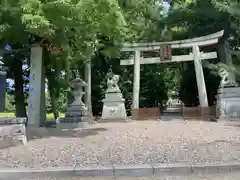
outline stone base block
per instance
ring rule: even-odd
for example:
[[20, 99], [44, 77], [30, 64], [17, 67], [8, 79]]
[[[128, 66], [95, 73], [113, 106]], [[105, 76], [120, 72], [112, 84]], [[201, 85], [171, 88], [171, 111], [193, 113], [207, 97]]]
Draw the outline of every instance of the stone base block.
[[76, 123], [57, 123], [57, 128], [58, 130], [71, 129], [83, 129], [88, 127], [88, 122], [80, 122]]
[[105, 95], [105, 99], [102, 101], [108, 101], [106, 102], [111, 101], [119, 101], [124, 100], [122, 97], [122, 96], [121, 92], [107, 92]]
[[158, 108], [141, 108], [137, 109], [132, 109], [132, 118], [130, 119], [135, 120], [159, 120], [161, 115], [160, 113], [160, 109]]
[[109, 123], [114, 122], [125, 123], [130, 122], [130, 119], [101, 119], [101, 118], [97, 121], [100, 123]]
[[201, 107], [197, 106], [199, 107], [183, 107], [183, 115], [184, 119], [188, 119], [201, 120], [210, 120], [212, 116], [211, 114], [215, 113], [210, 110], [213, 108], [207, 107]]
[[59, 118], [58, 122], [59, 121], [62, 124], [77, 124], [81, 122], [87, 122], [87, 119], [88, 113], [87, 109], [84, 104], [74, 105], [76, 104], [72, 104], [68, 106], [67, 111], [64, 118]]
[[217, 108], [218, 120], [240, 120], [240, 88], [238, 87], [232, 87], [230, 88], [223, 88], [219, 89], [217, 99]]
[[44, 127], [34, 126], [35, 125], [30, 125], [26, 127], [26, 131], [27, 139], [37, 139], [35, 138], [39, 139], [40, 138], [49, 136], [53, 134], [53, 132], [54, 134], [53, 129], [49, 129]]
[[26, 132], [25, 125], [23, 124], [16, 124], [14, 125], [8, 125], [0, 126], [0, 149], [10, 147], [10, 146], [25, 145], [27, 144]]
[[239, 97], [240, 95], [240, 87], [226, 87], [222, 88], [219, 88], [218, 91], [218, 96], [227, 97], [234, 97], [232, 96]]
[[120, 120], [126, 120], [127, 118], [127, 116], [124, 102], [104, 102], [102, 114], [102, 118], [101, 119], [106, 121], [109, 120], [117, 121]]
[[216, 119], [219, 121], [240, 121], [240, 116], [222, 116], [224, 115], [220, 116]]
[[77, 123], [81, 122], [86, 121], [86, 118], [85, 117], [77, 116], [65, 116], [67, 117], [59, 118], [60, 123]]
[[19, 117], [11, 118], [3, 117], [1, 118], [0, 119], [0, 125], [6, 125], [21, 124], [26, 124], [27, 120], [27, 118], [25, 117]]
[[95, 117], [92, 115], [90, 113], [87, 117], [87, 122], [90, 124], [94, 124], [95, 122]]

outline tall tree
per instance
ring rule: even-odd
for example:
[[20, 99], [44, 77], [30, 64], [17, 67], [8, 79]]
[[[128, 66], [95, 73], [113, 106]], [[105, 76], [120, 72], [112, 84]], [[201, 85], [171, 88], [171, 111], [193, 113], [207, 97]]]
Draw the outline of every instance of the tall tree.
[[[43, 48], [52, 56], [56, 56], [56, 47], [64, 47], [60, 50], [64, 50], [66, 63], [65, 69], [67, 73], [66, 77], [69, 77], [70, 68], [75, 68], [75, 63], [88, 59], [92, 56], [96, 46], [101, 46], [97, 40], [99, 35], [107, 36], [111, 39], [115, 39], [120, 41], [124, 33], [124, 29], [125, 23], [119, 7], [117, 1], [113, 0], [103, 0], [99, 1], [93, 0], [88, 1], [86, 0], [78, 1], [72, 0], [68, 1], [56, 0], [45, 1], [35, 0], [17, 1], [11, 0], [9, 1], [1, 1], [0, 20], [1, 23], [0, 28], [1, 33], [0, 38], [1, 39], [0, 44], [10, 43], [12, 46], [21, 45], [18, 49], [24, 47], [28, 48], [31, 43], [41, 43], [47, 48]], [[18, 82], [14, 82], [18, 84], [22, 83], [18, 77]], [[18, 104], [20, 101], [25, 102], [18, 98]], [[50, 64], [54, 61], [50, 61], [46, 64]], [[28, 40], [30, 36], [31, 41]]]

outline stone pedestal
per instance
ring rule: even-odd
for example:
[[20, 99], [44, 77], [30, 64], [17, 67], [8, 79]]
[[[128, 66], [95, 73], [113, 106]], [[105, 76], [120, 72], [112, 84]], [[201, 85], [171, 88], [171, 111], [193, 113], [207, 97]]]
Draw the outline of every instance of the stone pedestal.
[[240, 87], [223, 87], [225, 88], [221, 88], [218, 90], [217, 101], [217, 115], [220, 121], [221, 120], [240, 120]]
[[65, 114], [65, 117], [59, 118], [59, 120], [57, 124], [57, 127], [61, 129], [67, 129], [82, 128], [86, 128], [88, 124], [87, 115], [87, 109], [84, 104], [80, 105], [76, 105], [72, 104], [68, 106], [67, 111]]
[[28, 118], [22, 117], [19, 118], [0, 118], [0, 149], [6, 148], [8, 147], [21, 145], [25, 145], [27, 144], [26, 131], [25, 125]]
[[105, 95], [105, 99], [102, 100], [103, 104], [102, 116], [102, 120], [108, 120], [112, 121], [117, 120], [126, 120], [127, 118], [125, 106], [124, 101], [125, 103], [125, 99], [122, 98], [122, 93], [119, 91], [110, 91], [108, 90]]

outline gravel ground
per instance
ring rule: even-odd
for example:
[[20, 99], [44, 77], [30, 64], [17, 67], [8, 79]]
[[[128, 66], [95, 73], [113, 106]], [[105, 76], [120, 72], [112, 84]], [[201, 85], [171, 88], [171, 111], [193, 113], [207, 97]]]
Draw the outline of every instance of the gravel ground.
[[51, 129], [32, 139], [31, 138], [26, 146], [22, 146], [12, 147], [0, 150], [0, 168], [35, 167], [35, 168], [53, 166], [51, 167], [64, 166], [68, 166], [92, 164], [123, 164], [146, 163], [164, 163], [187, 162], [195, 163], [200, 162], [210, 163], [216, 161], [227, 161], [238, 160], [240, 157], [240, 123], [231, 124], [199, 121], [133, 121], [128, 123], [101, 123], [91, 125], [89, 129], [81, 130], [73, 132], [64, 132], [58, 133]]
[[180, 176], [171, 176], [163, 177], [165, 176], [151, 177], [120, 177], [116, 178], [104, 177], [95, 177], [79, 178], [81, 177], [73, 178], [60, 178], [62, 179], [56, 178], [47, 177], [45, 178], [38, 178], [20, 179], [23, 180], [239, 180], [240, 178], [240, 173], [228, 173], [222, 174], [218, 173], [220, 174], [214, 174], [198, 175]]

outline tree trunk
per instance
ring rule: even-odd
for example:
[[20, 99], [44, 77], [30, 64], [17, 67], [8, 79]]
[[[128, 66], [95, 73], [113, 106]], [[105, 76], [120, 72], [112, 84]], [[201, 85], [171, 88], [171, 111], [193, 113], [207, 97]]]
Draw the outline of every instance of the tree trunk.
[[230, 46], [227, 40], [222, 39], [218, 45], [218, 56], [221, 62], [227, 65], [230, 69], [230, 71], [229, 72], [231, 77], [235, 84], [236, 80], [235, 78], [234, 67], [233, 62], [231, 54]]
[[56, 97], [54, 92], [51, 93], [51, 91], [50, 91], [50, 95], [52, 107], [52, 109], [54, 116], [54, 117], [56, 121], [59, 116], [59, 113], [57, 109], [56, 102]]
[[55, 120], [59, 117], [59, 113], [57, 109], [56, 100], [57, 102], [56, 97], [53, 86], [53, 78], [52, 73], [50, 69], [47, 69], [46, 71], [48, 82], [48, 87], [50, 95], [51, 107], [52, 111], [54, 115]]
[[27, 115], [25, 107], [25, 101], [23, 88], [24, 82], [23, 75], [23, 71], [22, 66], [23, 64], [21, 59], [16, 57], [15, 59], [14, 57], [14, 63], [12, 63], [12, 67], [14, 75], [14, 79], [15, 97], [15, 103], [16, 113], [16, 117], [27, 117]]
[[[71, 73], [70, 64], [69, 60], [70, 61], [68, 57], [66, 60], [66, 82], [70, 82], [72, 74]], [[73, 97], [70, 91], [69, 90], [70, 85], [69, 83], [67, 89], [66, 94], [66, 98], [67, 106], [73, 102]]]
[[59, 117], [59, 113], [57, 109], [56, 101], [57, 101], [54, 90], [51, 88], [50, 90], [49, 88], [50, 96], [51, 103], [52, 109], [52, 111], [54, 115], [55, 120]]

